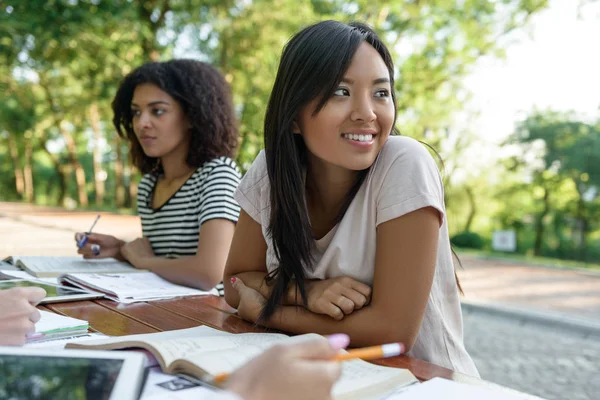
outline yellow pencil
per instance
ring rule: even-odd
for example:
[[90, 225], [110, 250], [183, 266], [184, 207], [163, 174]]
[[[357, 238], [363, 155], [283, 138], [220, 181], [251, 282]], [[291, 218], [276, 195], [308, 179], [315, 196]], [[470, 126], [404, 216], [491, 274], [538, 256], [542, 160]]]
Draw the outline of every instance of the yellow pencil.
[[[333, 357], [331, 361], [342, 361], [360, 358], [364, 360], [371, 360], [381, 358], [385, 358], [397, 356], [403, 353], [405, 349], [404, 345], [401, 343], [393, 343], [389, 344], [386, 344], [350, 350], [345, 353], [340, 353]], [[213, 379], [213, 383], [224, 383], [229, 378], [230, 374], [228, 373], [219, 373]]]

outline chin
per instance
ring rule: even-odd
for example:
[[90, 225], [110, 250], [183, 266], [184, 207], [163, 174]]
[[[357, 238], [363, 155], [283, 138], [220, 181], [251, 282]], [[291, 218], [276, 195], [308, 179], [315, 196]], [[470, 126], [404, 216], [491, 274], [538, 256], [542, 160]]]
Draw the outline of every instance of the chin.
[[375, 160], [374, 157], [373, 159], [365, 160], [353, 160], [349, 162], [348, 161], [341, 165], [342, 167], [352, 171], [359, 171], [364, 170], [370, 168], [373, 164]]

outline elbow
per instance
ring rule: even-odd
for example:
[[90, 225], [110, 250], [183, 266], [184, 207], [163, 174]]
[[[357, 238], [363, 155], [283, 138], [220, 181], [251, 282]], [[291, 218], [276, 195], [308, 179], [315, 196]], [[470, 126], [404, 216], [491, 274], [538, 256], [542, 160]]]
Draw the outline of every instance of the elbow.
[[412, 324], [404, 320], [394, 318], [390, 320], [389, 313], [385, 313], [384, 316], [376, 317], [377, 323], [371, 324], [372, 328], [368, 330], [367, 339], [369, 343], [365, 343], [362, 345], [378, 345], [390, 343], [402, 343], [405, 348], [404, 353], [409, 352], [415, 344], [420, 328], [420, 324]]
[[236, 291], [231, 285], [230, 283], [226, 282], [224, 282], [224, 296], [225, 300], [229, 306], [236, 309], [239, 305], [239, 297]]

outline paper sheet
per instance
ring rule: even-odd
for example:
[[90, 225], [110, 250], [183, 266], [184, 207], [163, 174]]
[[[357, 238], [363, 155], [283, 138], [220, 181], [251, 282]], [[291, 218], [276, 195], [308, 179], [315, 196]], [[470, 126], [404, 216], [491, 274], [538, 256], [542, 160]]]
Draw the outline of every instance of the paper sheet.
[[470, 385], [456, 382], [440, 378], [435, 378], [428, 381], [401, 389], [381, 400], [435, 400], [439, 399], [450, 400], [525, 400], [536, 399], [536, 397], [523, 394], [522, 396], [517, 392], [510, 389], [502, 390], [495, 390], [492, 388]]
[[108, 293], [108, 297], [123, 303], [129, 303], [143, 301], [150, 301], [184, 296], [203, 295], [218, 295], [216, 289], [209, 291], [203, 291], [174, 284], [166, 280], [151, 272], [141, 272], [139, 273], [98, 273], [76, 274], [69, 274], [66, 280], [74, 284], [81, 284], [98, 291]]

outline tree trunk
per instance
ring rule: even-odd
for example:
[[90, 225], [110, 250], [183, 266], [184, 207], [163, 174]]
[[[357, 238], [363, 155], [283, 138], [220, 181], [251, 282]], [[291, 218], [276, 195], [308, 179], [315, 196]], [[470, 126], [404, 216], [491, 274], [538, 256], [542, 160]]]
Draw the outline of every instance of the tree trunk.
[[25, 200], [30, 203], [34, 202], [34, 193], [33, 176], [32, 167], [33, 163], [32, 158], [33, 150], [32, 141], [31, 137], [25, 137], [25, 159], [23, 172], [24, 178]]
[[549, 190], [545, 187], [543, 187], [544, 193], [543, 199], [543, 203], [544, 207], [542, 211], [537, 217], [535, 224], [535, 231], [534, 256], [541, 256], [544, 232], [545, 229], [543, 220], [549, 211], [550, 206], [549, 203]]
[[10, 154], [13, 164], [15, 177], [16, 191], [20, 198], [23, 198], [25, 187], [23, 169], [21, 168], [18, 149], [15, 138], [10, 132], [6, 132], [8, 133], [8, 143]]
[[94, 180], [95, 188], [95, 202], [97, 206], [102, 206], [104, 202], [105, 190], [105, 173], [102, 168], [102, 154], [100, 146], [102, 138], [102, 132], [100, 126], [100, 118], [97, 104], [93, 103], [90, 107], [90, 124], [94, 134], [93, 161]]
[[467, 185], [465, 189], [469, 202], [470, 209], [469, 213], [464, 229], [465, 232], [469, 232], [471, 228], [472, 223], [476, 214], [477, 210], [474, 193], [473, 192], [472, 188], [468, 186]]
[[63, 166], [60, 162], [58, 158], [55, 154], [50, 152], [47, 147], [47, 139], [42, 136], [41, 143], [42, 149], [44, 150], [51, 160], [54, 165], [56, 171], [59, 179], [59, 194], [57, 203], [61, 205], [63, 204], [65, 199], [67, 188], [67, 180], [65, 172]]
[[86, 188], [86, 183], [85, 172], [77, 156], [77, 150], [75, 141], [72, 135], [59, 123], [62, 136], [65, 140], [71, 167], [75, 173], [79, 204], [84, 207], [88, 207], [88, 198]]

